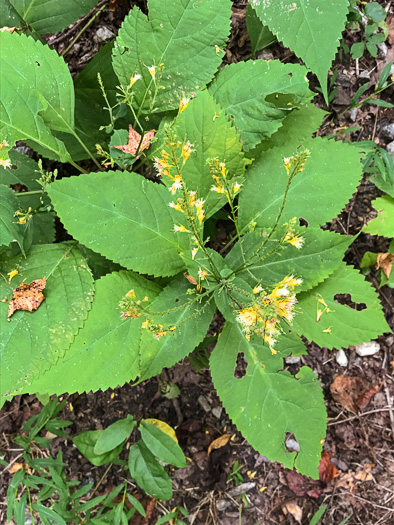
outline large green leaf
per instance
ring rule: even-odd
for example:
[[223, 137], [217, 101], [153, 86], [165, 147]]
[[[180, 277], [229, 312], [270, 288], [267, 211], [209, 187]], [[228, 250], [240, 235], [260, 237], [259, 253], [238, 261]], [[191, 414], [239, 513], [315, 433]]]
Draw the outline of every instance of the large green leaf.
[[0, 34], [0, 45], [2, 50], [0, 64], [0, 84], [1, 88], [0, 111], [0, 126], [2, 139], [7, 141], [12, 147], [18, 139], [30, 140], [51, 151], [63, 161], [69, 160], [69, 155], [63, 143], [53, 136], [51, 130], [72, 132], [74, 125], [74, 95], [72, 79], [67, 66], [62, 58], [53, 50], [39, 42], [23, 35], [11, 34], [6, 31]]
[[367, 224], [363, 229], [363, 231], [372, 235], [377, 235], [390, 238], [394, 237], [394, 198], [386, 194], [385, 196], [378, 198], [373, 201], [373, 206], [378, 212], [378, 216]]
[[96, 288], [95, 298], [87, 320], [83, 328], [78, 334], [70, 348], [62, 358], [58, 360], [57, 364], [36, 380], [27, 388], [27, 392], [54, 393], [93, 391], [121, 386], [126, 382], [134, 380], [140, 374], [139, 359], [141, 331], [141, 319], [122, 319], [119, 303], [130, 289], [134, 289], [137, 297], [143, 298], [147, 295], [151, 302], [157, 295], [160, 290], [159, 286], [136, 274], [129, 272], [122, 271], [118, 273], [109, 274], [95, 282]]
[[[299, 304], [302, 310], [302, 314], [296, 316], [293, 323], [294, 329], [298, 334], [303, 335], [310, 341], [315, 341], [318, 345], [330, 348], [339, 348], [366, 342], [390, 330], [384, 317], [377, 293], [358, 271], [342, 263], [338, 269], [332, 274], [330, 278], [308, 292], [298, 295]], [[341, 304], [334, 299], [337, 294], [350, 294], [350, 300], [358, 304], [364, 305], [364, 309], [359, 311], [346, 304]], [[321, 300], [322, 298], [330, 311], [327, 311]], [[318, 316], [318, 310], [324, 313]]]
[[183, 262], [179, 256], [177, 239], [180, 234], [174, 233], [173, 211], [168, 206], [171, 196], [170, 192], [163, 186], [152, 182], [134, 173], [112, 171], [105, 173], [93, 173], [65, 179], [52, 183], [48, 188], [49, 195], [64, 225], [74, 237], [91, 249], [126, 267], [143, 273], [166, 276], [175, 274], [183, 269]]
[[[28, 283], [47, 276], [47, 283], [43, 293], [46, 298], [35, 312], [16, 311], [7, 323], [8, 304], [4, 302], [0, 303], [0, 313], [2, 321], [2, 339], [0, 349], [1, 365], [1, 394], [6, 395], [24, 388], [35, 378], [56, 363], [70, 345], [87, 316], [93, 296], [93, 279], [85, 261], [77, 248], [67, 243], [60, 244], [33, 246], [27, 257], [4, 257], [1, 263], [1, 273], [5, 275], [16, 268], [20, 273], [11, 281], [14, 288], [24, 280]], [[12, 292], [2, 278], [0, 285], [0, 296], [11, 298]]]
[[140, 381], [157, 375], [165, 367], [170, 367], [187, 356], [202, 341], [206, 334], [213, 316], [215, 308], [212, 300], [209, 304], [204, 298], [191, 302], [195, 296], [186, 294], [191, 285], [183, 275], [172, 281], [161, 293], [152, 305], [152, 312], [170, 312], [164, 315], [153, 315], [149, 320], [162, 326], [176, 326], [175, 330], [157, 340], [149, 331], [143, 330], [141, 336], [140, 369]]
[[[272, 286], [278, 283], [286, 276], [291, 274], [303, 278], [303, 284], [296, 287], [296, 292], [306, 291], [325, 279], [338, 267], [346, 250], [353, 240], [353, 238], [314, 228], [308, 228], [301, 232], [304, 242], [303, 246], [299, 249], [287, 243], [272, 254], [273, 249], [278, 246], [279, 239], [273, 238], [256, 258], [254, 255], [263, 242], [266, 236], [260, 231], [248, 234], [242, 239], [243, 257], [240, 244], [238, 242], [225, 259], [226, 263], [230, 268], [237, 269], [246, 261], [250, 259], [248, 269], [236, 274], [243, 279], [253, 287], [259, 282], [264, 282], [263, 286]], [[263, 257], [262, 261], [258, 260], [259, 256]]]
[[0, 184], [1, 201], [0, 202], [0, 246], [8, 246], [13, 242], [17, 242], [20, 247], [23, 248], [23, 232], [20, 225], [16, 224], [17, 220], [14, 215], [19, 208], [18, 200], [13, 190]]
[[274, 223], [281, 207], [288, 178], [283, 161], [283, 157], [289, 157], [295, 153], [297, 147], [301, 145], [307, 147], [310, 151], [310, 156], [307, 161], [304, 170], [295, 177], [290, 187], [282, 218], [283, 222], [295, 217], [303, 217], [311, 226], [319, 226], [332, 219], [346, 204], [356, 189], [362, 173], [358, 152], [348, 145], [337, 142], [317, 138], [308, 141], [295, 143], [285, 144], [262, 153], [249, 169], [247, 179], [239, 200], [239, 218], [241, 228], [245, 231], [250, 223], [256, 222], [257, 227], [268, 227]]
[[5, 8], [2, 7], [2, 13], [0, 16], [1, 25], [10, 25], [11, 21], [15, 20], [16, 25], [20, 26], [15, 15], [15, 11], [23, 21], [40, 34], [53, 33], [60, 31], [91, 10], [97, 4], [98, 0], [68, 0], [64, 2], [60, 2], [57, 0], [5, 0]]
[[[250, 444], [260, 453], [274, 461], [280, 461], [288, 468], [296, 468], [300, 473], [317, 479], [319, 463], [326, 424], [326, 415], [323, 395], [317, 378], [309, 367], [303, 367], [294, 378], [288, 371], [279, 371], [284, 366], [281, 354], [272, 355], [268, 347], [264, 346], [255, 335], [249, 343], [237, 325], [226, 324], [217, 344], [211, 355], [210, 365], [213, 382], [230, 418]], [[286, 433], [293, 433], [300, 446], [300, 453], [286, 451], [285, 445]], [[237, 378], [234, 374], [239, 353], [243, 356], [247, 363], [247, 368], [242, 378]]]
[[[184, 94], [189, 97], [191, 93], [205, 86], [213, 77], [221, 62], [230, 30], [231, 0], [148, 0], [149, 20], [139, 9], [134, 8], [125, 19], [117, 37], [113, 57], [114, 70], [123, 86], [128, 86], [134, 73], [142, 75], [142, 79], [135, 83], [133, 90], [137, 104], [149, 108], [149, 91], [153, 94], [156, 89], [147, 67], [155, 66], [164, 68], [155, 104], [161, 110], [176, 108]], [[216, 50], [217, 45], [221, 50]]]
[[294, 64], [283, 64], [279, 61], [270, 61], [258, 60], [237, 63], [226, 66], [220, 71], [216, 79], [209, 88], [210, 92], [225, 111], [227, 115], [231, 117], [244, 142], [246, 150], [254, 147], [264, 138], [269, 137], [279, 129], [284, 118], [294, 109], [310, 100], [314, 94], [308, 89], [305, 67]]
[[280, 2], [276, 0], [251, 0], [251, 4], [264, 24], [287, 46], [291, 48], [317, 76], [323, 89], [323, 93], [327, 96], [327, 73], [335, 56], [341, 37], [341, 33], [345, 28], [346, 19], [349, 5], [348, 0], [284, 0]]

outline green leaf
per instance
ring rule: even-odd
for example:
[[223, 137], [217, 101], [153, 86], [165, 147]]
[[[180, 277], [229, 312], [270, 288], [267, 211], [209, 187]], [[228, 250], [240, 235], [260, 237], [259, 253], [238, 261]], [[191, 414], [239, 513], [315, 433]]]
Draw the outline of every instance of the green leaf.
[[377, 106], [389, 108], [394, 108], [394, 104], [391, 103], [384, 100], [379, 99], [375, 99], [371, 98], [373, 99], [368, 99], [368, 103], [373, 105], [377, 105]]
[[19, 203], [14, 191], [0, 184], [0, 190], [2, 199], [0, 203], [0, 246], [9, 246], [11, 243], [16, 242], [23, 252], [23, 231], [21, 225], [17, 225], [17, 218], [15, 217], [15, 213], [19, 208]]
[[279, 61], [270, 61], [258, 60], [237, 63], [226, 66], [221, 70], [209, 90], [228, 116], [232, 118], [247, 150], [251, 149], [264, 139], [269, 137], [281, 127], [283, 121], [291, 111], [310, 100], [313, 95], [308, 86], [305, 67], [294, 64], [283, 64]]
[[172, 497], [172, 487], [170, 478], [162, 466], [158, 462], [141, 440], [130, 448], [129, 457], [129, 467], [131, 476], [134, 478], [139, 487], [153, 497], [166, 501]]
[[186, 460], [182, 450], [173, 438], [154, 425], [150, 424], [143, 420], [142, 420], [139, 429], [143, 441], [153, 455], [163, 462], [177, 467], [184, 468], [186, 467]]
[[262, 24], [255, 11], [249, 3], [246, 7], [246, 19], [247, 29], [250, 37], [252, 48], [252, 52], [253, 58], [256, 52], [261, 50], [273, 43], [276, 42], [276, 38], [268, 28]]
[[94, 454], [100, 455], [109, 452], [124, 442], [132, 431], [136, 424], [132, 416], [128, 415], [126, 418], [115, 421], [114, 423], [107, 427], [99, 437], [94, 447]]
[[154, 299], [160, 290], [159, 286], [136, 274], [122, 271], [118, 273], [110, 274], [96, 281], [96, 291], [92, 309], [83, 328], [64, 357], [58, 360], [57, 364], [31, 385], [29, 391], [45, 393], [83, 392], [93, 390], [112, 388], [133, 380], [139, 375], [140, 330], [141, 320], [135, 319], [122, 319], [120, 310], [118, 305], [130, 289], [134, 289], [137, 297], [143, 297], [148, 296], [150, 300]]
[[96, 431], [86, 431], [73, 438], [73, 443], [84, 456], [95, 466], [100, 466], [110, 462], [118, 457], [123, 448], [123, 442], [113, 449], [112, 450], [102, 454], [95, 453], [95, 446], [104, 430], [98, 430]]
[[363, 42], [360, 42], [353, 44], [351, 48], [351, 54], [353, 59], [358, 59], [362, 57], [365, 49], [365, 43]]
[[[30, 26], [41, 35], [49, 33], [56, 33], [67, 27], [80, 17], [87, 13], [97, 4], [97, 0], [69, 0], [63, 3], [56, 0], [9, 0], [9, 2], [15, 9], [24, 22]], [[3, 21], [2, 16], [0, 20]]]
[[117, 171], [104, 173], [92, 173], [55, 182], [48, 187], [48, 193], [62, 221], [69, 232], [87, 247], [128, 268], [144, 273], [165, 276], [176, 274], [184, 268], [183, 263], [178, 254], [178, 234], [174, 233], [174, 225], [173, 212], [168, 206], [172, 196], [166, 187], [149, 181], [137, 174]]
[[32, 504], [32, 508], [38, 513], [41, 518], [45, 519], [50, 520], [50, 523], [60, 525], [67, 525], [66, 522], [60, 515], [50, 508], [47, 507], [38, 502]]
[[[15, 268], [20, 272], [12, 281], [12, 286], [16, 287], [24, 280], [28, 283], [36, 279], [47, 277], [46, 287], [43, 292], [45, 299], [36, 311], [30, 312], [17, 310], [6, 323], [8, 303], [0, 303], [0, 314], [2, 321], [2, 340], [0, 348], [0, 355], [2, 363], [1, 394], [7, 395], [22, 389], [26, 389], [31, 382], [56, 363], [70, 345], [87, 316], [93, 296], [93, 279], [85, 261], [78, 250], [66, 243], [60, 244], [32, 246], [27, 258], [7, 256], [1, 261], [1, 273], [5, 275]], [[10, 300], [12, 293], [2, 278], [0, 285], [0, 298], [7, 296]], [[36, 390], [46, 394], [45, 390]]]
[[[254, 336], [249, 343], [238, 326], [227, 323], [211, 356], [210, 364], [213, 382], [230, 418], [250, 444], [261, 454], [273, 461], [280, 461], [287, 468], [295, 468], [302, 474], [318, 479], [318, 468], [326, 425], [326, 415], [323, 395], [317, 378], [309, 367], [303, 367], [294, 378], [289, 372], [279, 370], [284, 367], [281, 354], [272, 355], [268, 347], [262, 345], [261, 339]], [[300, 453], [288, 452], [285, 446], [286, 433], [293, 433], [300, 446]], [[238, 354], [242, 354], [247, 363], [246, 373], [240, 379], [234, 376]]]
[[[245, 260], [250, 259], [247, 270], [240, 271], [236, 274], [254, 287], [260, 280], [266, 286], [273, 286], [279, 283], [286, 276], [290, 274], [303, 279], [302, 285], [296, 287], [296, 292], [306, 291], [325, 279], [337, 268], [346, 250], [353, 240], [353, 238], [314, 228], [301, 229], [301, 234], [304, 239], [304, 245], [299, 249], [287, 243], [273, 253], [270, 253], [278, 246], [280, 239], [273, 237], [259, 255], [263, 258], [253, 256], [264, 241], [266, 235], [260, 230], [246, 235], [242, 240], [242, 244]], [[236, 269], [243, 265], [243, 260], [240, 243], [237, 243], [225, 259], [229, 267]], [[251, 272], [255, 278], [250, 277]]]
[[312, 2], [308, 0], [284, 0], [280, 2], [273, 0], [264, 1], [258, 0], [251, 0], [251, 4], [255, 9], [263, 24], [267, 26], [286, 46], [292, 49], [317, 76], [322, 87], [323, 93], [327, 99], [327, 74], [338, 47], [342, 32], [345, 28], [348, 10], [348, 0], [332, 0], [328, 2], [324, 0], [319, 0]]
[[[310, 226], [319, 226], [332, 219], [346, 204], [356, 189], [362, 174], [361, 166], [359, 162], [359, 153], [347, 144], [317, 138], [301, 143], [310, 150], [310, 156], [307, 160], [304, 170], [296, 176], [290, 187], [281, 222], [283, 223], [294, 217], [303, 217]], [[256, 160], [248, 170], [248, 176], [243, 190], [239, 199], [239, 216], [240, 226], [244, 231], [248, 228], [250, 223], [256, 222], [257, 227], [269, 227], [274, 223], [282, 204], [288, 176], [283, 163], [283, 157], [289, 157], [295, 153], [300, 143], [296, 138], [297, 142], [291, 142], [265, 152]], [[324, 174], [324, 191], [322, 191], [322, 174]]]
[[379, 23], [385, 20], [387, 15], [386, 11], [383, 8], [378, 2], [370, 2], [365, 5], [365, 14], [368, 18], [372, 19], [375, 23]]
[[[62, 58], [53, 50], [39, 42], [23, 35], [11, 34], [6, 31], [0, 34], [0, 45], [2, 50], [0, 66], [0, 83], [1, 87], [0, 120], [1, 136], [12, 146], [18, 140], [30, 140], [42, 147], [46, 148], [58, 156], [63, 163], [69, 161], [69, 155], [63, 143], [53, 136], [51, 130], [64, 131], [69, 132], [73, 130], [74, 122], [74, 95], [72, 79], [67, 66]], [[14, 86], [18, 86], [17, 92]]]
[[[149, 92], [155, 93], [155, 84], [147, 67], [156, 66], [156, 81], [159, 77], [159, 67], [164, 68], [160, 80], [160, 85], [155, 102], [155, 107], [162, 111], [177, 108], [182, 96], [190, 97], [191, 93], [197, 91], [210, 82], [221, 62], [230, 30], [231, 0], [201, 0], [197, 3], [193, 0], [148, 0], [149, 19], [137, 8], [133, 8], [123, 23], [118, 35], [113, 55], [113, 66], [121, 84], [125, 87], [129, 85], [131, 76], [138, 73], [143, 77], [133, 85], [133, 92], [137, 106], [143, 105], [144, 110], [149, 108]], [[216, 52], [216, 46], [221, 50]]]
[[390, 238], [394, 237], [394, 198], [390, 196], [386, 195], [373, 200], [373, 207], [378, 211], [378, 216], [367, 224], [363, 229], [363, 231], [372, 235], [377, 235]]
[[140, 353], [140, 362], [141, 372], [140, 381], [156, 375], [161, 372], [164, 367], [171, 367], [186, 356], [204, 339], [215, 310], [213, 303], [203, 299], [199, 302], [194, 294], [187, 296], [187, 290], [192, 287], [183, 275], [176, 278], [166, 287], [152, 304], [152, 312], [170, 312], [163, 315], [154, 315], [149, 317], [150, 322], [165, 326], [176, 326], [175, 330], [158, 339], [151, 333], [144, 329], [141, 334]]
[[[222, 161], [226, 161], [226, 168], [231, 175], [242, 176], [245, 170], [245, 160], [239, 135], [227, 116], [208, 91], [204, 90], [195, 97], [177, 120], [175, 130], [180, 140], [186, 139], [191, 142], [196, 150], [188, 159], [183, 169], [183, 177], [189, 190], [197, 191], [199, 198], [208, 199], [205, 206], [208, 210], [208, 217], [217, 206], [220, 201], [224, 205], [223, 196], [210, 191], [214, 181], [207, 165], [207, 159], [217, 157]], [[165, 184], [171, 185], [173, 183], [167, 177], [163, 177]]]
[[[302, 293], [297, 296], [302, 313], [296, 316], [293, 323], [294, 331], [321, 346], [337, 349], [369, 341], [390, 330], [384, 317], [377, 293], [358, 271], [342, 263], [340, 267], [332, 274], [330, 278], [308, 292]], [[357, 310], [346, 304], [340, 304], [334, 297], [339, 294], [350, 294], [352, 302], [366, 306], [363, 310]], [[330, 311], [326, 311], [324, 304], [319, 301], [323, 299]], [[318, 309], [323, 312], [318, 321]]]
[[26, 186], [30, 191], [41, 190], [41, 186], [37, 181], [39, 174], [35, 172], [38, 168], [38, 163], [33, 159], [14, 150], [10, 150], [9, 155], [12, 165], [13, 166], [0, 171], [0, 183], [6, 185], [13, 185], [18, 184]]
[[318, 510], [313, 516], [309, 524], [310, 525], [316, 525], [318, 524], [326, 509], [328, 505], [326, 504], [321, 506]]

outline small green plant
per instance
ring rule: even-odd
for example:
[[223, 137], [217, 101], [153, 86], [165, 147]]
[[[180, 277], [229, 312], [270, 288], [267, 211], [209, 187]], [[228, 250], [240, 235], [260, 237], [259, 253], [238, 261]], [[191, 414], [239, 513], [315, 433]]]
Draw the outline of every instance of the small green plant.
[[[383, 7], [376, 2], [370, 2], [365, 5], [364, 14], [367, 18], [368, 22], [365, 28], [364, 38], [363, 41], [353, 44], [350, 51], [353, 59], [361, 58], [363, 55], [366, 48], [373, 57], [377, 58], [378, 49], [378, 45], [384, 42], [388, 35], [388, 28], [385, 21], [387, 14]], [[362, 21], [358, 11], [357, 12], [353, 6], [352, 13], [356, 15], [355, 21]], [[384, 32], [378, 32], [381, 28]]]
[[362, 100], [360, 100], [363, 95], [369, 88], [369, 82], [364, 83], [355, 93], [349, 106], [345, 111], [355, 108], [361, 107], [365, 103], [376, 105], [383, 107], [390, 108], [394, 107], [392, 103], [388, 102], [377, 97], [381, 93], [387, 89], [394, 85], [394, 79], [389, 79], [391, 68], [393, 63], [391, 60], [384, 68], [377, 83], [375, 84], [373, 92]]
[[233, 464], [231, 469], [231, 473], [228, 475], [227, 479], [227, 483], [234, 482], [234, 485], [237, 486], [243, 483], [244, 481], [243, 475], [242, 475], [240, 471], [244, 468], [244, 466], [240, 464], [238, 460], [236, 460]]
[[[231, 0], [202, 0], [196, 3], [179, 0], [149, 0], [149, 19], [136, 6], [127, 16], [114, 43], [104, 46], [74, 82], [63, 59], [35, 36], [23, 33], [24, 23], [7, 23], [22, 29], [1, 32], [1, 165], [0, 180], [6, 204], [2, 209], [0, 308], [3, 324], [1, 402], [23, 392], [47, 395], [105, 389], [152, 377], [188, 356], [204, 339], [215, 314], [220, 313], [223, 328], [208, 361], [215, 388], [233, 422], [259, 452], [316, 479], [327, 422], [320, 382], [310, 367], [303, 366], [295, 377], [283, 368], [284, 357], [306, 353], [302, 337], [331, 349], [364, 342], [389, 330], [376, 293], [359, 272], [342, 261], [353, 238], [320, 229], [343, 209], [363, 177], [357, 149], [349, 145], [314, 136], [325, 114], [314, 106], [306, 75], [309, 67], [317, 74], [327, 101], [327, 76], [347, 14], [348, 0], [319, 1], [310, 9], [301, 9], [292, 1], [250, 4], [263, 24], [305, 61], [306, 66], [251, 60], [220, 67], [230, 30]], [[18, 140], [24, 140], [38, 155], [67, 164], [64, 177], [52, 181], [37, 182], [37, 163], [12, 149]], [[48, 32], [49, 20], [30, 20], [33, 11], [38, 18], [43, 2], [36, 1], [25, 14], [35, 32]], [[131, 450], [146, 468], [158, 462], [144, 452], [145, 424], [141, 425], [142, 442]], [[55, 243], [54, 212], [73, 240]], [[347, 293], [366, 307], [360, 312], [336, 301], [338, 295]], [[285, 435], [293, 432], [300, 446], [300, 453], [286, 451]], [[85, 449], [95, 455], [97, 434], [88, 434]], [[52, 211], [33, 214], [38, 198]], [[144, 485], [136, 463], [128, 465], [138, 483]], [[17, 183], [27, 187], [27, 194], [13, 191]], [[20, 207], [26, 224], [14, 219]], [[19, 105], [15, 101], [15, 85], [18, 89]]]
[[[55, 523], [95, 525], [128, 523], [136, 511], [145, 517], [145, 510], [139, 501], [129, 493], [127, 483], [121, 483], [107, 495], [93, 497], [99, 487], [89, 483], [80, 487], [80, 482], [76, 480], [67, 481], [61, 450], [55, 459], [47, 454], [37, 457], [42, 449], [50, 449], [50, 439], [38, 435], [44, 429], [54, 435], [69, 439], [68, 434], [64, 430], [72, 422], [60, 419], [58, 415], [66, 403], [55, 398], [47, 404], [39, 414], [29, 419], [24, 425], [22, 435], [15, 437], [15, 441], [23, 450], [22, 455], [23, 461], [13, 477], [7, 491], [7, 517], [9, 521], [14, 517], [18, 525], [24, 525], [26, 511], [30, 514], [34, 524], [33, 514], [37, 513], [44, 524]], [[166, 424], [158, 420], [149, 419], [140, 421], [138, 428], [142, 438], [129, 448], [127, 461], [118, 459], [131, 434], [137, 427], [137, 422], [129, 414], [126, 418], [118, 420], [104, 430], [85, 432], [73, 438], [73, 442], [82, 454], [96, 467], [109, 463], [108, 471], [113, 462], [123, 465], [127, 473], [131, 475], [139, 487], [154, 497], [164, 500], [170, 499], [172, 494], [171, 480], [165, 470], [156, 458], [165, 463], [181, 467], [186, 467], [186, 460], [176, 440], [175, 432]], [[185, 516], [185, 510], [180, 507], [170, 516], [179, 520], [175, 523], [182, 525], [182, 521], [177, 518], [179, 512]], [[127, 509], [126, 500], [129, 504]]]

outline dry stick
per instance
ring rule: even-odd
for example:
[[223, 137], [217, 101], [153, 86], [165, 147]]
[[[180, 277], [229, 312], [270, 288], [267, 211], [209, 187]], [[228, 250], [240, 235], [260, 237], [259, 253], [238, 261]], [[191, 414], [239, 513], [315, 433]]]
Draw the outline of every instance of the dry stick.
[[385, 377], [383, 377], [384, 391], [386, 396], [387, 402], [389, 408], [389, 412], [391, 425], [391, 429], [393, 437], [394, 437], [394, 418], [392, 401], [386, 381]]
[[78, 33], [67, 47], [61, 54], [61, 56], [65, 56], [72, 48], [84, 32], [93, 22], [105, 8], [105, 2], [100, 8], [85, 25]]
[[327, 426], [332, 426], [336, 425], [353, 420], [373, 413], [384, 412], [390, 411], [390, 407], [385, 407], [383, 408], [374, 410], [366, 412], [347, 418], [343, 420], [337, 421], [328, 422]]
[[353, 493], [346, 491], [340, 493], [342, 494], [346, 494], [350, 495], [367, 503], [373, 506], [390, 512], [394, 512], [394, 508], [391, 508], [380, 505], [368, 500]]

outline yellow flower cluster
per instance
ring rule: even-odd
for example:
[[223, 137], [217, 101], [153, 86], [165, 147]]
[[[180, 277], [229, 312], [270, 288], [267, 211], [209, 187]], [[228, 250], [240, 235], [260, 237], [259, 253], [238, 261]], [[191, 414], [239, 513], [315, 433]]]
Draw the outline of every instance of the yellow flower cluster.
[[[177, 168], [172, 164], [170, 164], [169, 159], [170, 155], [164, 148], [162, 151], [162, 158], [155, 157], [154, 162], [154, 166], [160, 175], [170, 178], [173, 182], [172, 186], [169, 188], [170, 192], [174, 195], [178, 190], [182, 188], [182, 173], [178, 169], [176, 174], [172, 176], [171, 170]], [[190, 156], [195, 150], [192, 144], [188, 141], [183, 143], [178, 141], [171, 144], [172, 149], [176, 149], [182, 146], [181, 152], [180, 154], [183, 160], [183, 166]], [[179, 158], [175, 157], [175, 162], [177, 162]], [[173, 138], [176, 139], [176, 136]]]
[[210, 170], [215, 183], [210, 189], [215, 192], [219, 194], [226, 194], [227, 198], [232, 201], [236, 193], [238, 192], [242, 185], [235, 181], [236, 182], [229, 181], [226, 185], [226, 180], [228, 176], [226, 167], [224, 162], [220, 162], [216, 157], [216, 159], [212, 159], [209, 165]]
[[277, 340], [275, 337], [281, 333], [280, 318], [291, 324], [294, 316], [294, 309], [297, 302], [294, 288], [302, 284], [302, 279], [289, 275], [276, 285], [274, 289], [268, 295], [259, 284], [253, 289], [254, 293], [259, 296], [253, 304], [239, 311], [237, 316], [237, 320], [246, 336], [249, 341], [250, 335], [255, 334], [264, 338], [264, 342], [268, 343], [272, 353], [276, 353], [274, 346]]
[[[188, 203], [186, 203], [184, 199], [178, 198], [176, 203], [173, 202], [169, 203], [169, 207], [184, 214], [188, 217], [190, 211], [195, 209], [195, 213], [200, 225], [205, 217], [205, 212], [203, 208], [205, 200], [201, 199], [197, 199], [197, 192], [191, 190], [188, 195]], [[191, 233], [185, 226], [181, 225], [180, 226], [174, 225], [174, 231], [180, 232]]]
[[131, 289], [126, 295], [124, 299], [120, 302], [119, 306], [123, 311], [120, 318], [125, 319], [129, 318], [138, 319], [141, 315], [141, 304], [148, 301], [148, 297], [146, 296], [141, 300], [136, 300], [136, 295], [134, 289]]

